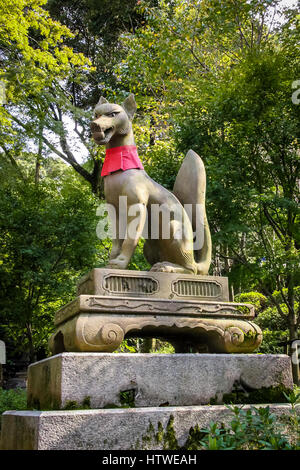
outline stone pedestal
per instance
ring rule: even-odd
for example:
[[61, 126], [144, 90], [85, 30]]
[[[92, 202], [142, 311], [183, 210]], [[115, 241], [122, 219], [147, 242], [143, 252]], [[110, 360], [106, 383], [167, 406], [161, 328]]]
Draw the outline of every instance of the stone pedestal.
[[[33, 411], [8, 411], [2, 416], [1, 449], [99, 450], [158, 449], [166, 448], [165, 438], [172, 435], [176, 445], [183, 446], [188, 437], [190, 428], [196, 426], [207, 427], [211, 421], [229, 422], [233, 415], [222, 403], [240, 400], [244, 403], [265, 403], [283, 400], [283, 392], [293, 389], [290, 357], [283, 355], [261, 355], [249, 354], [261, 343], [262, 335], [258, 326], [251, 322], [254, 316], [254, 306], [229, 302], [227, 279], [217, 277], [184, 275], [153, 272], [143, 272], [95, 269], [79, 282], [77, 298], [59, 311], [55, 317], [56, 329], [49, 342], [54, 356], [30, 366], [28, 372], [28, 405]], [[176, 354], [113, 354], [123, 338], [134, 337], [160, 337], [175, 345]], [[290, 409], [290, 405], [272, 405], [271, 410], [281, 419]], [[245, 354], [227, 354], [232, 352]]]
[[238, 393], [246, 398], [264, 389], [266, 400], [270, 389], [292, 389], [291, 359], [286, 355], [228, 354], [121, 354], [99, 353], [63, 353], [33, 364], [28, 368], [28, 406], [37, 409], [61, 409], [71, 405], [77, 409], [87, 403], [92, 408], [118, 407], [125, 406], [138, 407], [200, 405], [212, 403], [222, 403], [223, 397], [229, 394]]
[[[2, 417], [1, 449], [14, 450], [100, 450], [165, 449], [167, 436], [173, 435], [173, 445], [184, 446], [192, 426], [206, 427], [212, 422], [230, 423], [234, 415], [224, 404], [208, 405], [242, 399], [243, 403], [258, 403], [283, 402], [283, 391], [287, 392], [293, 388], [290, 357], [283, 355], [266, 355], [244, 354], [239, 355], [217, 354], [133, 354], [63, 353], [30, 366], [28, 377], [28, 407], [47, 409], [50, 411], [7, 411]], [[279, 422], [291, 422], [286, 415], [291, 412], [291, 406], [284, 404], [271, 404], [271, 412], [277, 414]]]
[[135, 337], [157, 337], [168, 341], [174, 345], [176, 352], [238, 353], [250, 353], [258, 347], [263, 339], [260, 328], [250, 321], [254, 316], [253, 305], [228, 302], [228, 285], [226, 277], [199, 276], [171, 273], [124, 271], [118, 270], [94, 269], [79, 282], [77, 298], [58, 311], [55, 317], [56, 329], [49, 342], [52, 353], [56, 354], [67, 351], [100, 352], [111, 352], [117, 349], [124, 338]]

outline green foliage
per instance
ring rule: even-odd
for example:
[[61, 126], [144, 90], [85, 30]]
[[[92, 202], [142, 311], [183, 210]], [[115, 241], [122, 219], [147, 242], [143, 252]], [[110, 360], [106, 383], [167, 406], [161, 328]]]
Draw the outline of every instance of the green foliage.
[[278, 345], [279, 343], [287, 341], [289, 337], [289, 333], [287, 329], [282, 330], [284, 331], [276, 330], [271, 330], [267, 328], [263, 328], [263, 341], [258, 350], [256, 351], [262, 354], [283, 354], [283, 347]]
[[123, 340], [120, 346], [116, 352], [117, 353], [136, 353], [138, 352], [138, 348], [136, 340], [130, 339], [128, 340]]
[[121, 344], [116, 353], [122, 352], [123, 353], [133, 353], [146, 352], [160, 354], [174, 354], [175, 351], [173, 346], [169, 343], [160, 339], [151, 339], [149, 346], [147, 343], [147, 348], [145, 351], [145, 342], [149, 338], [131, 338], [129, 339], [123, 340]]
[[[236, 384], [231, 392], [223, 395], [222, 399], [222, 403], [227, 404], [250, 404], [281, 403], [285, 403], [287, 395], [290, 391], [285, 386], [281, 385], [274, 387], [263, 387], [259, 389], [255, 390], [246, 391], [238, 384]], [[210, 404], [218, 404], [219, 402], [214, 399], [210, 401]]]
[[[46, 86], [52, 85], [53, 81], [65, 79], [69, 74], [84, 68], [88, 65], [87, 59], [81, 54], [74, 54], [72, 50], [64, 44], [64, 39], [72, 37], [72, 33], [67, 28], [51, 18], [48, 12], [43, 8], [47, 0], [18, 0], [14, 1], [6, 0], [1, 2], [0, 9], [1, 22], [0, 31], [2, 58], [2, 67], [0, 78], [6, 85], [6, 101], [14, 104], [25, 103], [30, 93], [31, 99], [37, 98]], [[0, 112], [0, 119], [9, 117], [2, 106]]]
[[155, 349], [151, 351], [152, 353], [165, 354], [174, 354], [175, 352], [174, 346], [173, 346], [169, 343], [168, 342], [157, 339], [155, 345]]
[[135, 406], [135, 398], [136, 390], [134, 389], [132, 389], [130, 390], [121, 391], [120, 394], [120, 401], [121, 407], [126, 408], [134, 408]]
[[128, 269], [138, 270], [143, 271], [147, 271], [151, 268], [149, 264], [144, 257], [143, 252], [143, 247], [145, 240], [141, 239], [140, 239], [133, 256], [128, 267]]
[[[11, 410], [27, 410], [27, 397], [26, 390], [21, 389], [17, 389], [5, 390], [0, 387], [0, 415], [6, 411]], [[1, 415], [0, 417], [0, 426], [1, 424]]]
[[300, 392], [299, 387], [296, 387], [295, 385], [293, 392], [292, 392], [289, 394], [285, 394], [288, 404], [289, 402], [292, 406], [294, 410], [296, 406], [300, 404]]
[[[200, 449], [205, 450], [296, 450], [300, 448], [300, 440], [296, 441], [283, 431], [283, 425], [278, 423], [278, 419], [275, 414], [270, 413], [270, 407], [252, 407], [246, 410], [236, 406], [237, 407], [228, 407], [234, 415], [229, 426], [219, 423], [211, 423], [207, 429], [199, 429], [199, 427], [191, 428], [189, 437], [184, 447], [187, 450], [196, 450]], [[296, 424], [299, 428], [299, 417]]]
[[258, 314], [263, 310], [266, 305], [267, 301], [267, 299], [265, 296], [258, 292], [246, 292], [248, 293], [243, 293], [236, 295], [234, 300], [237, 302], [244, 303], [249, 303], [253, 305], [255, 309], [256, 314]]
[[[272, 295], [279, 304], [281, 314], [278, 310], [272, 303], [272, 302], [263, 295], [258, 292], [250, 292], [239, 294], [235, 296], [235, 301], [239, 302], [250, 303], [255, 307], [256, 316], [254, 322], [259, 325], [263, 332], [263, 341], [258, 350], [259, 353], [268, 354], [281, 354], [283, 350], [279, 343], [287, 341], [289, 337], [288, 324], [288, 309], [286, 304], [282, 300], [282, 294], [276, 290]], [[299, 287], [294, 289], [295, 303], [295, 309], [298, 310], [299, 300]], [[287, 295], [287, 289], [283, 289], [283, 295]]]
[[[142, 436], [141, 440], [142, 444], [147, 446], [151, 443], [163, 444], [163, 449], [176, 450], [287, 450], [300, 450], [300, 419], [298, 414], [295, 409], [297, 399], [293, 394], [289, 394], [292, 409], [285, 414], [280, 416], [271, 413], [269, 406], [256, 407], [250, 406], [247, 410], [240, 406], [226, 406], [231, 413], [232, 419], [225, 424], [222, 422], [211, 422], [208, 427], [202, 429], [197, 425], [190, 428], [189, 434], [183, 446], [179, 446], [174, 427], [174, 417], [171, 415], [166, 428], [159, 422], [156, 431], [150, 423], [146, 435]], [[140, 444], [138, 441], [135, 448], [140, 448]]]
[[90, 193], [89, 189], [65, 166], [58, 171], [55, 162], [49, 163], [43, 168], [45, 175], [37, 185], [32, 179], [30, 170], [28, 179], [23, 172], [23, 178], [16, 178], [15, 172], [6, 176], [6, 180], [0, 187], [0, 224], [2, 236], [0, 247], [0, 276], [1, 292], [0, 296], [1, 314], [1, 337], [18, 353], [27, 353], [32, 361], [38, 352], [47, 351], [47, 342], [53, 326], [53, 315], [61, 306], [72, 299], [77, 279], [97, 263], [98, 253], [101, 249], [101, 244], [96, 237], [96, 201]]

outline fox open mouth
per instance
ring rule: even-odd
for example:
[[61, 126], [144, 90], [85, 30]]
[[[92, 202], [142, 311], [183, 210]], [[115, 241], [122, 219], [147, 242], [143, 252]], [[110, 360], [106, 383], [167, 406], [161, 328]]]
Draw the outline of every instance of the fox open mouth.
[[111, 127], [103, 131], [101, 131], [93, 132], [92, 136], [97, 144], [105, 144], [109, 141], [113, 134], [114, 128], [115, 127]]

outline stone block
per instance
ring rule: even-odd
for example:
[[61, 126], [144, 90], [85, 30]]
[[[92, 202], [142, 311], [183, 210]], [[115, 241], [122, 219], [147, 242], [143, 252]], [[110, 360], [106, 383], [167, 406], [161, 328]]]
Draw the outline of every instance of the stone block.
[[[215, 406], [155, 407], [149, 408], [90, 410], [58, 411], [8, 411], [3, 414], [2, 423], [1, 450], [127, 450], [138, 449], [159, 450], [165, 447], [174, 449], [184, 446], [188, 438], [191, 427], [207, 428], [211, 422], [221, 422], [228, 425], [233, 417], [232, 411], [221, 405]], [[276, 414], [278, 427], [281, 423], [287, 432], [294, 433], [289, 416], [291, 412], [291, 405], [285, 405], [270, 405], [270, 412]], [[295, 409], [300, 417], [300, 407]], [[246, 405], [242, 408], [246, 410], [250, 407]], [[168, 436], [172, 435], [172, 440]]]
[[218, 301], [229, 301], [228, 279], [220, 276], [204, 276], [185, 274], [145, 271], [117, 270], [96, 268], [91, 271], [79, 281], [77, 291], [79, 295], [91, 295], [132, 297], [154, 298], [180, 300], [190, 299]]
[[136, 407], [197, 405], [208, 404], [213, 400], [221, 404], [223, 396], [237, 390], [247, 395], [262, 388], [281, 387], [291, 390], [293, 386], [290, 357], [285, 355], [229, 354], [121, 354], [99, 353], [63, 353], [28, 366], [28, 403], [30, 407], [42, 409], [60, 409], [66, 407], [69, 402], [76, 402], [76, 407], [80, 407], [85, 402], [89, 401], [91, 408], [101, 408], [129, 404]]

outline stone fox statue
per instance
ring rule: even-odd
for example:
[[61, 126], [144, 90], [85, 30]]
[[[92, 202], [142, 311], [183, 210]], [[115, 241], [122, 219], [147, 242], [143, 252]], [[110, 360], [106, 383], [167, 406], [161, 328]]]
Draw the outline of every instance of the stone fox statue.
[[[204, 275], [208, 273], [211, 260], [211, 238], [205, 210], [206, 175], [204, 165], [200, 157], [192, 150], [188, 151], [177, 176], [172, 193], [150, 178], [144, 170], [137, 154], [132, 128], [132, 120], [137, 108], [134, 97], [131, 93], [121, 105], [110, 103], [102, 96], [95, 108], [95, 118], [91, 124], [92, 135], [97, 145], [106, 145], [106, 156], [102, 170], [104, 181], [104, 192], [107, 203], [114, 207], [117, 220], [115, 237], [113, 241], [108, 268], [126, 269], [141, 236], [145, 236], [144, 255], [154, 271], [199, 274]], [[119, 228], [121, 217], [126, 218], [127, 227], [134, 222], [134, 234], [121, 236]], [[120, 205], [121, 196], [126, 196], [128, 209], [124, 217]], [[145, 235], [145, 226], [149, 232]]]

